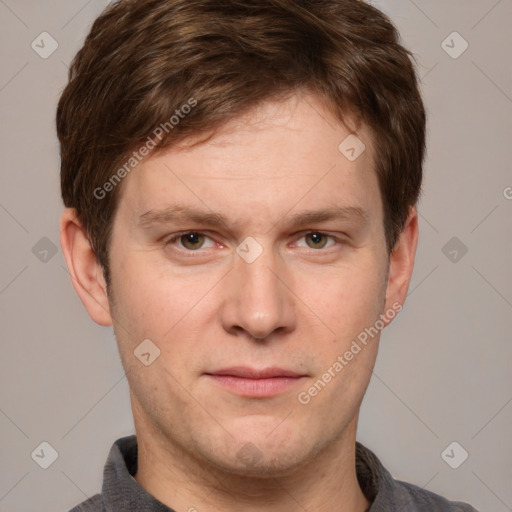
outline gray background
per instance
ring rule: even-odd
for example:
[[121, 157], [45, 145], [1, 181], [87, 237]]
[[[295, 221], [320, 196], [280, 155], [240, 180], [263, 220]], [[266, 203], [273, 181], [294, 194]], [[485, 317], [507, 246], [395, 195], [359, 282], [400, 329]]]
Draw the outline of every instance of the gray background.
[[[512, 138], [512, 0], [385, 0], [374, 3], [390, 15], [400, 30], [405, 43], [417, 56], [429, 118], [429, 148], [423, 197], [420, 204], [421, 234], [417, 262], [406, 307], [396, 322], [383, 333], [378, 363], [360, 415], [359, 440], [375, 451], [395, 476], [453, 499], [466, 500], [482, 511], [512, 511], [512, 342], [512, 258], [512, 176], [509, 151]], [[0, 299], [2, 347], [0, 361], [0, 430], [1, 434], [0, 505], [1, 511], [62, 511], [100, 490], [103, 463], [113, 440], [133, 432], [127, 386], [111, 329], [97, 326], [89, 318], [72, 287], [59, 246], [58, 220], [62, 207], [59, 191], [59, 156], [54, 124], [56, 102], [67, 78], [67, 66], [81, 44], [92, 21], [107, 3], [103, 0], [0, 0], [0, 67], [1, 153], [0, 223], [1, 235]], [[45, 440], [59, 453], [55, 462], [44, 471], [30, 455]], [[444, 461], [440, 453], [454, 440], [470, 454], [467, 460], [454, 470], [445, 461], [460, 462], [462, 451], [457, 445]], [[38, 36], [47, 30], [60, 46], [45, 60], [30, 45], [35, 40], [41, 52], [51, 49], [50, 40]], [[452, 32], [456, 31], [469, 43], [468, 49], [458, 57], [464, 42]]]

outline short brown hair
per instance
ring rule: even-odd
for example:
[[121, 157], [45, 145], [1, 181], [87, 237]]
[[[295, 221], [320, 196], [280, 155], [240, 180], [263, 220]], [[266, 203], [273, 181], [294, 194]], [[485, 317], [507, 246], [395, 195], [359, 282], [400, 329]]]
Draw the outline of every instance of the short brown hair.
[[[168, 147], [190, 136], [213, 131], [227, 121], [266, 100], [275, 99], [304, 90], [316, 93], [343, 124], [347, 113], [352, 112], [369, 127], [373, 136], [374, 162], [384, 206], [384, 227], [388, 251], [391, 252], [408, 216], [410, 207], [416, 204], [420, 192], [425, 144], [425, 113], [411, 52], [401, 45], [399, 34], [389, 18], [377, 9], [361, 0], [119, 0], [111, 4], [94, 23], [84, 43], [71, 65], [68, 83], [60, 99], [57, 112], [57, 129], [61, 150], [61, 188], [64, 205], [75, 208], [108, 281], [109, 273], [108, 249], [113, 219], [122, 189], [110, 180], [135, 149], [146, 143], [158, 127], [167, 122], [156, 144], [156, 150]], [[184, 104], [192, 105], [191, 98], [195, 106], [175, 124], [169, 121]], [[94, 192], [110, 181], [109, 193], [99, 199]]]

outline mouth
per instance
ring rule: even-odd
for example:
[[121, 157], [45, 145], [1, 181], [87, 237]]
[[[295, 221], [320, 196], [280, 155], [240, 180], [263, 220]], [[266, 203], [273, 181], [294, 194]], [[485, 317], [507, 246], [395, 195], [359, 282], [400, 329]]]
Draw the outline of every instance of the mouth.
[[266, 398], [279, 395], [289, 390], [304, 380], [308, 376], [290, 370], [274, 367], [262, 369], [256, 369], [248, 367], [233, 367], [221, 369], [204, 374], [217, 385], [231, 392], [244, 397], [259, 398]]

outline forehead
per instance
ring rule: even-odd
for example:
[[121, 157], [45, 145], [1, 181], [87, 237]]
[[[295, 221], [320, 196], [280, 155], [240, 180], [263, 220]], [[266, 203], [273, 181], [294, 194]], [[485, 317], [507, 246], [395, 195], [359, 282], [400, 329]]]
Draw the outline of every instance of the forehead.
[[[132, 212], [140, 216], [151, 210], [166, 208], [179, 197], [180, 203], [220, 212], [236, 207], [238, 216], [247, 213], [274, 218], [296, 208], [335, 207], [353, 207], [366, 210], [373, 203], [381, 203], [373, 164], [371, 131], [364, 125], [359, 127], [357, 135], [351, 134], [350, 129], [337, 121], [321, 101], [314, 95], [300, 97], [294, 96], [284, 101], [266, 102], [226, 124], [205, 142], [192, 139], [143, 160], [125, 180], [121, 203], [128, 203]], [[350, 128], [353, 119], [347, 119]]]

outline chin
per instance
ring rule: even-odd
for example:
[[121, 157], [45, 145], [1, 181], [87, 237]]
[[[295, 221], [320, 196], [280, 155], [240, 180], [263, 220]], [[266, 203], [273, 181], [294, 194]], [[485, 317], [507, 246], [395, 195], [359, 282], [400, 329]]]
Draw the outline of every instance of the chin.
[[277, 423], [276, 418], [265, 418], [259, 417], [250, 419], [246, 417], [241, 421], [237, 422], [236, 428], [232, 425], [226, 428], [232, 435], [226, 437], [215, 446], [214, 438], [208, 438], [208, 452], [207, 456], [213, 464], [229, 472], [244, 476], [267, 478], [282, 476], [292, 473], [313, 459], [323, 443], [318, 439], [316, 443], [311, 435], [305, 435], [306, 429], [302, 429], [291, 421], [288, 424], [281, 419]]

